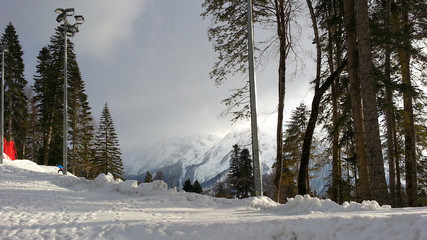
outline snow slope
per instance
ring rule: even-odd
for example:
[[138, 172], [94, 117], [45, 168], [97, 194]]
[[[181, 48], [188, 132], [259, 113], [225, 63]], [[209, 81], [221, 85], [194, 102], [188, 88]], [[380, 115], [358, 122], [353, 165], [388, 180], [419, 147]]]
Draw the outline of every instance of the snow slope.
[[137, 185], [136, 181], [126, 181], [114, 180], [111, 175], [101, 175], [92, 181], [68, 175], [57, 175], [55, 167], [39, 166], [27, 160], [12, 161], [6, 160], [0, 167], [0, 239], [208, 239], [282, 239], [349, 239], [427, 239], [427, 208], [414, 208], [392, 209], [387, 206], [380, 207], [375, 201], [366, 201], [361, 204], [355, 203], [347, 203], [339, 205], [329, 200], [298, 196], [282, 206], [265, 197], [258, 197], [241, 200], [219, 199], [193, 193], [177, 192], [173, 189], [168, 189], [164, 182], [158, 181], [148, 184]]

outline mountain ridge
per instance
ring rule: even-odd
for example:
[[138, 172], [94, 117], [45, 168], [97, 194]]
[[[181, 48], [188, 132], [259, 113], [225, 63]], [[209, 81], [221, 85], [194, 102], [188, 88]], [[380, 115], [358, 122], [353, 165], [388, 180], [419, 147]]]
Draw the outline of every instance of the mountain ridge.
[[[251, 133], [248, 129], [232, 131], [221, 138], [211, 135], [202, 135], [186, 138], [181, 137], [165, 139], [144, 149], [140, 149], [140, 153], [135, 157], [124, 162], [125, 170], [125, 179], [135, 179], [143, 182], [147, 171], [154, 175], [158, 171], [162, 171], [165, 179], [169, 186], [174, 186], [181, 187], [183, 182], [187, 179], [193, 181], [198, 180], [205, 187], [212, 184], [212, 179], [217, 179], [226, 173], [229, 167], [229, 160], [233, 145], [238, 144], [241, 149], [246, 148], [251, 149]], [[275, 138], [261, 131], [259, 135], [260, 143], [260, 155], [263, 173], [267, 173], [271, 171], [271, 167], [274, 161], [275, 151]]]

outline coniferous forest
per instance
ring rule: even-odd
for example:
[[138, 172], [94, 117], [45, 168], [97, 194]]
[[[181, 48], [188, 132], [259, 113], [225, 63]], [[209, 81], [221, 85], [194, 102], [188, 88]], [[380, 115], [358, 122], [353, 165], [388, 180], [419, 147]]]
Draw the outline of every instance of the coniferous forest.
[[[29, 86], [23, 75], [24, 67], [22, 56], [23, 52], [14, 26], [11, 22], [6, 28], [1, 38], [1, 45], [9, 50], [5, 57], [5, 109], [5, 138], [15, 142], [18, 159], [31, 159], [39, 164], [52, 165], [62, 164], [63, 146], [63, 125], [64, 93], [63, 89], [64, 77], [64, 33], [58, 27], [55, 34], [50, 38], [50, 43], [39, 51], [33, 85]], [[67, 160], [69, 172], [75, 175], [93, 179], [99, 174], [110, 172], [115, 178], [121, 178], [123, 174], [123, 169], [120, 148], [112, 117], [106, 104], [103, 110], [98, 126], [93, 118], [87, 96], [85, 92], [85, 83], [81, 75], [74, 51], [74, 43], [67, 38], [68, 119], [68, 156]]]

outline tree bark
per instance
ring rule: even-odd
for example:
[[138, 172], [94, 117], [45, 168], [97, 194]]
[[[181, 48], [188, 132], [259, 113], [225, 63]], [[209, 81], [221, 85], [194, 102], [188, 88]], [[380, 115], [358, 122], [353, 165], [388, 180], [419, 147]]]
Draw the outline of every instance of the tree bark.
[[288, 36], [289, 19], [287, 16], [286, 11], [290, 11], [288, 6], [285, 6], [284, 0], [276, 0], [275, 3], [276, 18], [277, 24], [277, 31], [279, 38], [279, 66], [278, 73], [279, 77], [278, 84], [278, 93], [279, 97], [278, 102], [278, 117], [276, 135], [276, 143], [277, 147], [276, 156], [276, 174], [274, 180], [274, 200], [278, 202], [280, 201], [281, 185], [282, 179], [283, 157], [283, 117], [285, 100], [286, 80], [286, 60], [289, 52], [290, 44], [288, 41]]
[[[410, 60], [411, 56], [410, 51], [411, 47], [410, 36], [410, 26], [407, 7], [406, 9], [402, 9], [402, 23], [404, 40], [403, 38], [403, 49], [399, 49], [398, 55], [401, 69], [402, 82], [405, 86], [407, 90], [403, 92], [404, 110], [404, 122], [405, 152], [406, 189], [409, 206], [413, 207], [417, 206], [417, 169], [415, 145], [415, 140], [414, 117], [412, 103], [412, 96], [413, 98], [410, 70]], [[402, 6], [407, 6], [407, 0], [402, 0]]]
[[372, 51], [370, 39], [371, 38], [370, 33], [367, 0], [356, 0], [356, 19], [358, 43], [359, 65], [359, 76], [361, 84], [361, 93], [363, 105], [363, 111], [365, 132], [366, 150], [366, 155], [369, 168], [369, 175], [371, 182], [371, 188], [374, 199], [378, 201], [381, 204], [386, 204], [388, 196], [387, 186], [385, 178], [384, 164], [383, 160], [378, 120], [375, 88], [376, 84], [373, 72]]
[[358, 74], [357, 36], [357, 32], [356, 28], [354, 2], [353, 0], [343, 0], [346, 35], [347, 36], [346, 45], [347, 43], [348, 64], [348, 71], [350, 83], [350, 89], [351, 105], [354, 128], [357, 160], [357, 164], [359, 175], [359, 192], [362, 199], [371, 199], [371, 188], [369, 178], [368, 163], [366, 158], [365, 145], [365, 135], [363, 123], [362, 107], [361, 102], [360, 82]]
[[[395, 160], [394, 137], [393, 139], [394, 131], [394, 127], [393, 127], [395, 119], [394, 117], [393, 94], [393, 89], [391, 81], [391, 48], [390, 43], [385, 43], [385, 60], [384, 67], [385, 79], [384, 79], [386, 91], [385, 102], [386, 121], [387, 133], [387, 154], [389, 169], [389, 179], [390, 199], [392, 207], [397, 207], [396, 196], [396, 175]], [[391, 12], [391, 0], [386, 0], [384, 27], [388, 38], [391, 36], [390, 20]]]

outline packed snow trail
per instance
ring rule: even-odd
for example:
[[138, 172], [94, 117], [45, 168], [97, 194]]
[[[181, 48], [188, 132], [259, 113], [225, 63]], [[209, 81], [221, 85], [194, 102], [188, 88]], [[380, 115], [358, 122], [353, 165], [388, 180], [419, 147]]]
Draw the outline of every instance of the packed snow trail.
[[111, 175], [100, 175], [94, 182], [68, 175], [57, 174], [55, 167], [39, 166], [27, 160], [18, 160], [0, 165], [0, 239], [169, 239], [277, 239], [281, 240], [294, 239], [403, 239], [427, 239], [427, 208], [390, 209], [386, 206], [381, 207], [374, 201], [367, 201], [362, 204], [350, 203], [339, 205], [329, 200], [321, 200], [316, 198], [297, 196], [286, 204], [280, 205], [265, 197], [259, 197], [242, 200], [220, 199], [193, 193], [177, 192], [172, 189], [167, 189], [162, 181], [137, 186], [133, 181], [122, 182], [113, 179]]

